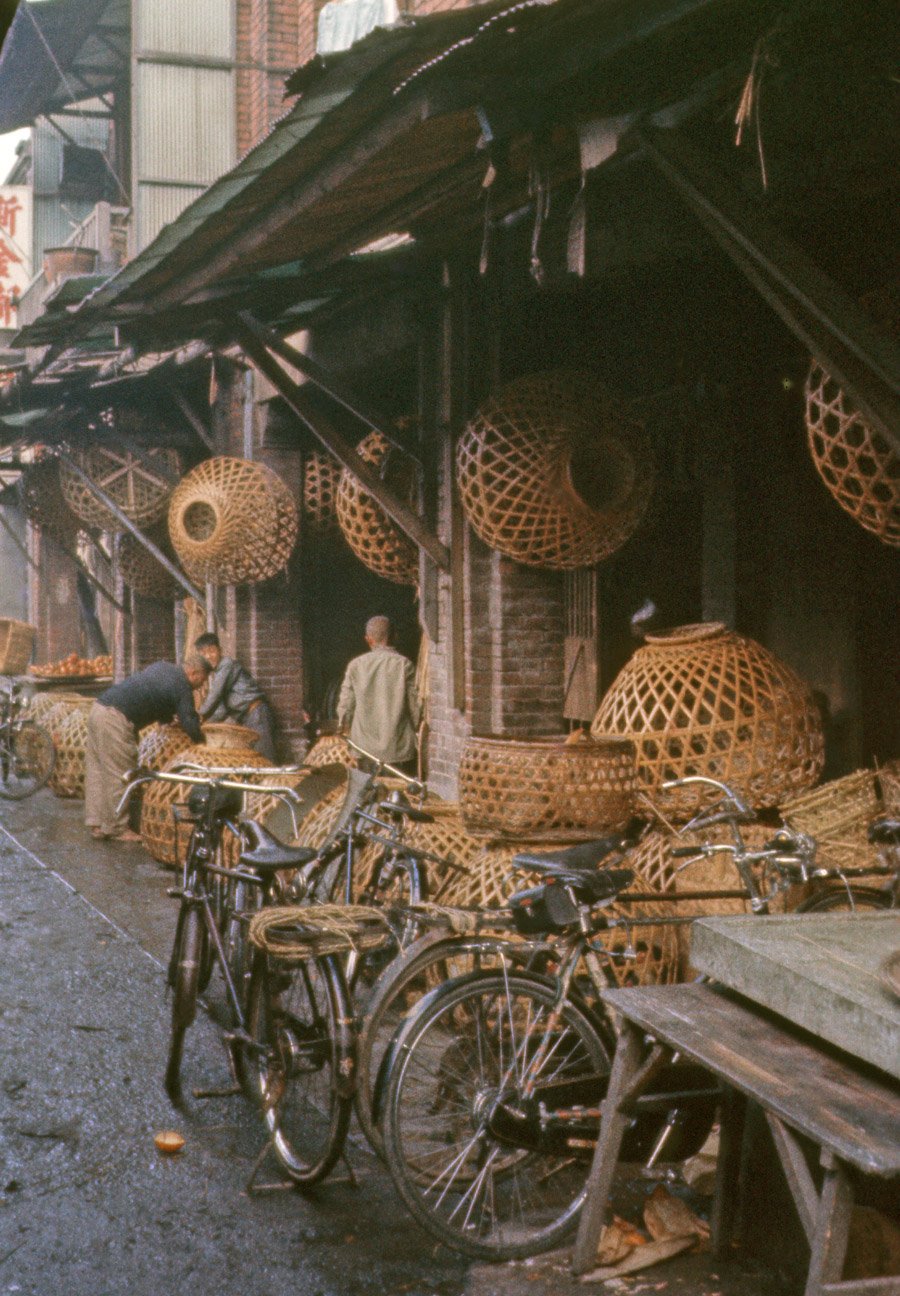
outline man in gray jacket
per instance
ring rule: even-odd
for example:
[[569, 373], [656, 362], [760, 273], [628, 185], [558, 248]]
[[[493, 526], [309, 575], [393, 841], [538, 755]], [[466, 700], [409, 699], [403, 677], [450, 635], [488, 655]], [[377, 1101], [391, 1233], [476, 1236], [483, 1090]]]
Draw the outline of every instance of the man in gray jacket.
[[211, 670], [208, 693], [198, 711], [202, 719], [214, 722], [230, 721], [250, 727], [260, 735], [255, 749], [270, 762], [276, 762], [273, 715], [262, 690], [251, 674], [235, 659], [224, 656], [217, 634], [209, 632], [201, 635], [195, 640], [194, 649], [209, 663]]
[[410, 774], [416, 774], [417, 731], [422, 712], [412, 663], [389, 644], [391, 624], [386, 616], [374, 616], [366, 623], [365, 636], [370, 651], [351, 660], [346, 670], [338, 703], [338, 723], [342, 732], [349, 732], [350, 740], [378, 759]]

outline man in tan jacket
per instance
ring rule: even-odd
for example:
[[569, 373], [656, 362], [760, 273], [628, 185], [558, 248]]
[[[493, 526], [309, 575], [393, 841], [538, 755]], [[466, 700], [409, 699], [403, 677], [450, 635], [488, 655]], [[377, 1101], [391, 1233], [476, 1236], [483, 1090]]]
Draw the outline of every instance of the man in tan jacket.
[[370, 650], [351, 661], [346, 670], [338, 702], [338, 720], [341, 731], [349, 734], [350, 740], [379, 760], [390, 764], [407, 773], [416, 774], [417, 731], [421, 715], [421, 706], [412, 663], [389, 644], [391, 624], [386, 616], [374, 616], [366, 623], [365, 638]]

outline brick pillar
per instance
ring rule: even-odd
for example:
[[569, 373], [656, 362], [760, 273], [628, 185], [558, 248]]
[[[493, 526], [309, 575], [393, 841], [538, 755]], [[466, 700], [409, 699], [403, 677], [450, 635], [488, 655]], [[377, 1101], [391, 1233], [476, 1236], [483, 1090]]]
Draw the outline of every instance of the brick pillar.
[[35, 647], [35, 660], [41, 663], [55, 661], [73, 652], [81, 654], [83, 648], [81, 621], [77, 595], [75, 566], [48, 534], [32, 531], [31, 551], [39, 565], [39, 572], [30, 571], [30, 620], [38, 629]]

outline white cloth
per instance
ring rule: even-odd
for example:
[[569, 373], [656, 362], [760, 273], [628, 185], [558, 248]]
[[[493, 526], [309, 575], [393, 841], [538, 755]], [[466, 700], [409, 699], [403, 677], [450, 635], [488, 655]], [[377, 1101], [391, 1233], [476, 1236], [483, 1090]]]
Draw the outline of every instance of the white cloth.
[[377, 27], [391, 26], [400, 17], [396, 0], [329, 0], [321, 9], [318, 17], [316, 51], [318, 55], [327, 55], [346, 50]]

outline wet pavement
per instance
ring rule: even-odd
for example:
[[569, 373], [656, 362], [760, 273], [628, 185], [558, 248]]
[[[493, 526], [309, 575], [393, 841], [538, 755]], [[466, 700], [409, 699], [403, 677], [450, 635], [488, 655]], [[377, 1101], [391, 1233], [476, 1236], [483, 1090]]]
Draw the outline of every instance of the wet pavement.
[[[136, 846], [95, 844], [81, 826], [81, 803], [59, 801], [46, 791], [25, 804], [0, 806], [0, 1038], [0, 1293], [81, 1296], [362, 1296], [373, 1291], [417, 1296], [509, 1296], [526, 1290], [540, 1296], [574, 1296], [575, 1292], [665, 1293], [669, 1296], [773, 1296], [785, 1290], [769, 1277], [699, 1255], [685, 1257], [634, 1277], [585, 1287], [570, 1275], [566, 1252], [505, 1266], [475, 1265], [431, 1242], [406, 1215], [378, 1162], [356, 1134], [347, 1150], [357, 1184], [341, 1170], [310, 1196], [287, 1190], [249, 1197], [245, 1187], [264, 1140], [255, 1113], [238, 1097], [214, 1098], [176, 1114], [160, 1085], [169, 1022], [163, 971], [174, 928], [175, 905], [164, 893], [172, 877]], [[227, 1084], [226, 1060], [213, 1023], [201, 1013], [186, 1042], [186, 1088]], [[175, 1159], [157, 1153], [152, 1136], [161, 1129], [178, 1129], [187, 1141]]]

